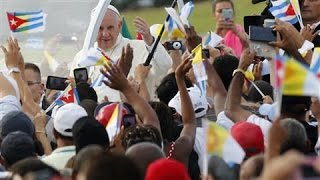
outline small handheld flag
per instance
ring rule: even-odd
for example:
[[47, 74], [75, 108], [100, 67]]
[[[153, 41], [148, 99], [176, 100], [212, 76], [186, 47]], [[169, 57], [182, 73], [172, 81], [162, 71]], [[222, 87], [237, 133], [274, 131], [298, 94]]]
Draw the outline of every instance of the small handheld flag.
[[55, 72], [59, 66], [60, 65], [57, 60], [50, 55], [46, 49], [44, 52], [44, 56], [45, 56], [49, 65], [49, 69], [50, 68], [52, 72]]
[[71, 103], [74, 103], [79, 104], [80, 100], [79, 99], [78, 93], [76, 89], [77, 88], [75, 88], [70, 85], [63, 91], [63, 92], [54, 102], [55, 104], [60, 105]]
[[80, 102], [80, 98], [79, 98], [77, 90], [71, 86], [71, 84], [67, 86], [67, 87], [57, 98], [45, 111], [46, 113], [48, 112], [52, 109], [57, 105], [62, 105], [66, 104], [71, 103], [79, 104]]
[[196, 84], [199, 88], [201, 91], [201, 93], [205, 95], [206, 93], [206, 82], [208, 78], [203, 62], [202, 53], [202, 45], [200, 44], [192, 50], [192, 54], [194, 55], [193, 62], [192, 61], [193, 71], [197, 82]]
[[[163, 29], [162, 27], [158, 37], [156, 39], [151, 51], [148, 56], [143, 65], [146, 66], [148, 66], [150, 63], [156, 50], [159, 43], [163, 34], [165, 28], [163, 26]], [[173, 0], [171, 7], [174, 8], [176, 6], [177, 2], [177, 0]], [[166, 22], [168, 22], [170, 17], [170, 15], [168, 15], [166, 19]]]
[[320, 83], [316, 76], [316, 74], [303, 64], [299, 62], [292, 58], [287, 58], [284, 63], [284, 72], [283, 83], [283, 94], [285, 95], [306, 96], [315, 96], [319, 97], [320, 95]]
[[32, 12], [7, 12], [7, 16], [9, 24], [10, 30], [13, 32], [26, 32], [31, 33], [44, 31], [45, 29], [45, 15], [41, 9], [40, 11]]
[[294, 10], [292, 5], [289, 0], [279, 0], [275, 1], [271, 1], [271, 2], [273, 6], [270, 8], [269, 9], [270, 13], [276, 18], [280, 19], [282, 21], [288, 22], [292, 24], [294, 24], [298, 22], [298, 18]]
[[223, 39], [222, 37], [211, 31], [209, 31], [208, 36], [204, 44], [204, 47], [209, 46], [213, 48], [215, 48]]
[[109, 65], [111, 63], [111, 59], [104, 53], [98, 48], [90, 48], [84, 55], [86, 57], [79, 61], [78, 66], [83, 67], [96, 66], [105, 65], [103, 64]]
[[203, 153], [206, 155], [203, 163], [204, 175], [207, 175], [208, 160], [211, 156], [212, 155], [216, 155], [220, 157], [228, 164], [241, 164], [243, 161], [245, 157], [245, 152], [239, 144], [231, 135], [228, 131], [221, 126], [217, 124], [206, 119], [205, 118], [202, 122], [205, 130], [205, 135], [206, 147]]

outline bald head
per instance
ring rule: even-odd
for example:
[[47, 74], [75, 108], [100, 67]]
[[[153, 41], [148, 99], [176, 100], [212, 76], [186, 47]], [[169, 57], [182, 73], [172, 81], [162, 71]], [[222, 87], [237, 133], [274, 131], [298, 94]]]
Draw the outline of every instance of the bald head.
[[126, 153], [125, 153], [127, 157], [134, 161], [134, 162], [138, 167], [141, 173], [142, 173], [144, 176], [148, 166], [153, 162], [158, 159], [164, 158], [165, 156], [162, 150], [155, 144], [147, 142], [143, 142], [131, 146], [131, 147], [127, 149]]

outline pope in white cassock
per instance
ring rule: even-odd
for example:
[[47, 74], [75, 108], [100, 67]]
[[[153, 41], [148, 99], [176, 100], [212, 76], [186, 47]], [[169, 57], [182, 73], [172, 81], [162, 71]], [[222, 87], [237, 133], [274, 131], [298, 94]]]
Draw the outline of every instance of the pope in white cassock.
[[[142, 19], [138, 18], [135, 21], [135, 25], [140, 33], [143, 35], [143, 40], [131, 40], [123, 37], [120, 32], [122, 27], [122, 22], [120, 14], [118, 10], [113, 6], [109, 5], [106, 13], [100, 26], [95, 45], [104, 51], [112, 60], [117, 61], [120, 57], [122, 53], [122, 48], [127, 46], [128, 43], [133, 49], [133, 57], [132, 66], [129, 72], [128, 76], [133, 75], [135, 69], [138, 64], [143, 64], [152, 48], [155, 41], [155, 39], [150, 33], [149, 27]], [[160, 81], [167, 73], [172, 63], [172, 59], [160, 42], [157, 49], [151, 62], [152, 67], [146, 80], [147, 87], [150, 94], [151, 99], [154, 99], [156, 86]], [[110, 101], [112, 102], [116, 101], [120, 101], [120, 95], [118, 91], [111, 89], [103, 84], [103, 85], [99, 87], [95, 87], [98, 97], [99, 103], [106, 95]], [[101, 66], [95, 66], [90, 69], [89, 75], [92, 80], [96, 79], [99, 75]], [[72, 69], [69, 75], [73, 75], [73, 69], [78, 68], [78, 62], [82, 54], [81, 50], [75, 57], [72, 64]]]

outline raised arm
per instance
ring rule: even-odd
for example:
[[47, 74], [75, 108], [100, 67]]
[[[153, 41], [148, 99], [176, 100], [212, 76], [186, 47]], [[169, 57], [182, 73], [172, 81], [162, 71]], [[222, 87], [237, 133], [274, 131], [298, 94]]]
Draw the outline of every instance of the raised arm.
[[178, 139], [175, 142], [175, 149], [173, 153], [172, 157], [182, 162], [186, 165], [188, 164], [188, 159], [193, 147], [195, 142], [196, 130], [196, 120], [194, 111], [191, 100], [188, 93], [184, 78], [186, 74], [192, 67], [192, 61], [189, 60], [191, 59], [186, 59], [188, 60], [185, 60], [178, 66], [176, 70], [175, 75], [180, 96], [182, 123], [183, 121], [183, 128]]
[[204, 63], [208, 77], [208, 87], [207, 91], [211, 91], [210, 92], [213, 96], [215, 112], [217, 114], [224, 110], [224, 106], [226, 101], [227, 93], [227, 92], [219, 76], [216, 71], [213, 67], [209, 62], [208, 60], [205, 60]]
[[34, 101], [31, 94], [30, 90], [24, 80], [23, 81], [24, 64], [22, 54], [21, 56], [19, 45], [16, 39], [9, 38], [7, 42], [8, 44], [8, 49], [3, 46], [1, 46], [1, 48], [5, 55], [5, 62], [8, 69], [19, 69], [20, 72], [16, 71], [14, 71], [10, 74], [12, 78], [14, 78], [18, 85], [20, 92], [20, 96], [23, 106], [24, 111], [29, 115], [34, 116], [39, 112], [40, 112], [41, 108]]
[[159, 119], [158, 121], [158, 119], [156, 114], [149, 104], [136, 92], [134, 90], [130, 85], [128, 81], [119, 67], [115, 65], [113, 65], [109, 67], [105, 65], [103, 70], [101, 68], [101, 72], [108, 80], [103, 82], [112, 89], [118, 90], [123, 93], [126, 98], [128, 103], [131, 104], [137, 114], [142, 121], [144, 125], [151, 125], [157, 128], [161, 134]]
[[226, 116], [230, 118], [235, 123], [243, 120], [247, 120], [247, 119], [252, 113], [243, 109], [241, 106], [241, 101], [242, 89], [244, 81], [245, 76], [243, 72], [245, 71], [252, 62], [254, 58], [255, 54], [249, 51], [251, 50], [247, 49], [242, 53], [239, 64], [238, 69], [233, 72], [235, 72], [231, 83], [228, 91], [225, 106], [225, 112]]
[[139, 87], [139, 88], [138, 92], [140, 96], [144, 98], [146, 101], [150, 101], [150, 94], [147, 88], [146, 79], [147, 78], [151, 68], [153, 67], [151, 66], [145, 66], [142, 64], [138, 64], [140, 65], [136, 66], [134, 74], [134, 80], [138, 83]]
[[286, 51], [286, 52], [297, 60], [306, 65], [310, 64], [310, 52], [308, 52], [306, 58], [309, 59], [308, 61], [305, 60], [299, 52], [298, 49], [301, 48], [304, 43], [305, 39], [291, 24], [287, 22], [283, 22], [279, 20], [276, 20], [276, 24], [274, 28], [281, 36], [281, 40], [280, 38], [275, 42], [270, 42], [270, 44]]

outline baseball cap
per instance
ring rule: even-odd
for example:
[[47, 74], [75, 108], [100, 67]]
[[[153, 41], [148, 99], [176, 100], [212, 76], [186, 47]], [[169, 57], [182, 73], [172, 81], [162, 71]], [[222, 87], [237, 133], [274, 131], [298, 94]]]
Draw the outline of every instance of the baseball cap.
[[243, 121], [235, 124], [231, 129], [231, 134], [233, 138], [237, 141], [246, 153], [246, 157], [250, 157], [254, 155], [258, 154], [264, 151], [264, 142], [263, 135], [262, 131], [260, 127], [252, 123], [251, 123]]
[[272, 104], [262, 104], [259, 108], [259, 113], [264, 116], [267, 116], [269, 120], [270, 119], [272, 121], [274, 121], [276, 117], [277, 113], [278, 103], [276, 102]]
[[0, 122], [0, 135], [2, 139], [10, 133], [16, 131], [21, 131], [27, 134], [31, 137], [33, 137], [34, 133], [34, 126], [31, 120], [26, 114], [21, 111], [14, 111], [7, 113], [2, 119]]
[[[187, 89], [190, 97], [195, 114], [196, 118], [199, 118], [206, 115], [208, 109], [208, 105], [207, 100], [205, 95], [203, 95], [198, 87], [191, 87]], [[171, 107], [175, 108], [175, 109], [181, 116], [181, 103], [179, 91], [170, 101], [168, 105]]]
[[145, 178], [147, 180], [160, 180], [164, 179], [169, 180], [190, 180], [190, 178], [186, 168], [182, 163], [172, 159], [159, 159], [150, 164], [147, 170]]
[[78, 105], [73, 103], [69, 103], [69, 104], [64, 105], [57, 110], [54, 117], [53, 116], [54, 120], [53, 121], [54, 129], [62, 135], [65, 136], [72, 137], [72, 128], [75, 122], [81, 118], [86, 116], [88, 115], [85, 109]]
[[16, 132], [9, 133], [3, 140], [1, 146], [1, 154], [9, 165], [11, 165], [20, 160], [24, 159], [28, 157], [32, 157], [36, 156], [34, 142], [30, 136], [29, 136], [25, 133], [20, 131], [16, 131]]

